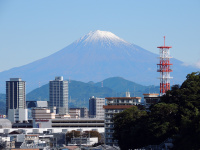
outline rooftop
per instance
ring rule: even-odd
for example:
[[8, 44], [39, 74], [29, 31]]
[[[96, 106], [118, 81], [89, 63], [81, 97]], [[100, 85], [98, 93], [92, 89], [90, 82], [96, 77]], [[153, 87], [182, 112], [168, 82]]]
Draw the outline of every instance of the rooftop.
[[106, 97], [105, 99], [109, 100], [114, 99], [128, 99], [126, 100], [135, 99], [141, 99], [141, 97]]

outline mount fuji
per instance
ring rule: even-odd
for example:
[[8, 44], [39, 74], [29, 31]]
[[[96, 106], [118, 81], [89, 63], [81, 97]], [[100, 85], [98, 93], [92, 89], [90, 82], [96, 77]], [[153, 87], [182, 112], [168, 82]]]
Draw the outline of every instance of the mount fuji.
[[[13, 68], [7, 71], [0, 72], [0, 77], [1, 91], [5, 91], [5, 81], [9, 80], [9, 78], [19, 77], [26, 81], [27, 87], [28, 92], [39, 86], [39, 82], [42, 85], [47, 83], [51, 80], [54, 80], [54, 76], [64, 76], [64, 79], [71, 79], [80, 81], [87, 82], [91, 81], [98, 82], [110, 77], [122, 77], [126, 79], [140, 84], [147, 85], [159, 85], [159, 80], [156, 78], [159, 77], [159, 73], [156, 72], [157, 66], [155, 65], [159, 62], [158, 55], [153, 53], [138, 46], [125, 41], [114, 34], [110, 32], [97, 30], [89, 33], [74, 42], [68, 46], [57, 52], [49, 56], [26, 65], [19, 67]], [[187, 66], [182, 66], [183, 62], [173, 58], [172, 60], [173, 66], [173, 71], [170, 75], [174, 77], [172, 81], [174, 83], [181, 83], [184, 81], [187, 74], [198, 69]]]

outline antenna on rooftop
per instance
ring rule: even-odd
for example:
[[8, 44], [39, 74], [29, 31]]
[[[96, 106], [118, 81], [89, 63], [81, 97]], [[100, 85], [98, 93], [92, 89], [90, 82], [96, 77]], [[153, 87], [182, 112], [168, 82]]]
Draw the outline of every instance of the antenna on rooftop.
[[149, 87], [149, 95], [150, 93], [150, 85]]

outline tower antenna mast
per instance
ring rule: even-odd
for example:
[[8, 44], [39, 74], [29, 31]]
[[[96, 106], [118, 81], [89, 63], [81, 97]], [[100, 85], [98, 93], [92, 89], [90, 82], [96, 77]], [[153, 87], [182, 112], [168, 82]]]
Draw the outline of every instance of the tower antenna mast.
[[169, 46], [165, 46], [165, 35], [164, 38], [164, 46], [160, 46], [156, 48], [159, 48], [159, 54], [160, 52], [159, 60], [159, 64], [157, 64], [157, 72], [160, 72], [160, 78], [159, 76], [160, 82], [160, 95], [161, 95], [165, 94], [169, 89], [170, 91], [170, 79], [173, 77], [170, 77], [170, 72], [172, 72], [171, 65], [172, 67], [172, 63], [170, 63], [170, 58], [173, 58], [170, 55], [170, 51], [169, 49], [173, 47]]

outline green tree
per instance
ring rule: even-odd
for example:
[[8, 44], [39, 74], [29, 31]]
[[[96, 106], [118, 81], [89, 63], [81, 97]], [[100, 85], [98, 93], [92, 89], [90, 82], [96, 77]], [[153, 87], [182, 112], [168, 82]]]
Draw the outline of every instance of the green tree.
[[159, 144], [163, 141], [167, 139], [168, 137], [173, 136], [173, 135], [178, 133], [179, 130], [177, 126], [178, 126], [177, 117], [178, 109], [178, 105], [176, 104], [170, 104], [162, 103], [158, 103], [151, 107], [149, 115], [148, 114], [147, 130], [149, 130], [149, 134], [148, 137], [150, 138], [149, 141], [152, 142], [147, 144]]
[[178, 133], [179, 130], [177, 126], [177, 121], [178, 104], [173, 104], [159, 103], [151, 107], [151, 112], [147, 114], [147, 112], [142, 110], [140, 110], [136, 107], [132, 107], [123, 111], [115, 116], [113, 120], [114, 120], [114, 138], [118, 140], [118, 143], [121, 149], [134, 149], [143, 147], [148, 145], [152, 145], [159, 144], [163, 141], [172, 136]]
[[137, 134], [138, 132], [136, 133], [130, 132], [135, 130], [132, 128], [137, 128], [137, 125], [136, 120], [147, 115], [146, 111], [139, 110], [136, 106], [130, 107], [132, 108], [127, 109], [120, 113], [115, 115], [113, 119], [114, 123], [114, 135], [113, 133], [114, 138], [118, 140], [118, 143], [121, 149], [128, 149], [132, 148], [133, 141], [132, 140], [133, 134]]
[[190, 149], [191, 150], [195, 150], [200, 149], [200, 141], [199, 143], [200, 137], [200, 115], [197, 115], [194, 119], [189, 121], [187, 119], [187, 124], [185, 121], [184, 125], [184, 129], [183, 127], [180, 132], [175, 138], [174, 145], [173, 149], [176, 150], [186, 150]]
[[171, 90], [169, 91], [167, 91], [166, 95], [164, 95], [161, 99], [162, 102], [169, 103], [175, 103], [179, 105], [183, 106], [189, 102], [193, 105], [199, 109], [200, 107], [200, 72], [194, 72], [190, 74], [189, 73], [186, 77], [186, 80], [183, 82], [181, 86], [177, 85], [173, 86]]
[[118, 114], [114, 117], [115, 131], [114, 136], [118, 141], [119, 145], [121, 149], [131, 149], [140, 148], [149, 145], [161, 144], [165, 139], [174, 137], [174, 149], [200, 149], [199, 138], [200, 140], [200, 112], [199, 114], [200, 106], [200, 72], [194, 72], [187, 75], [186, 79], [181, 86], [177, 85], [173, 86], [170, 91], [167, 91], [165, 95], [161, 97], [161, 101], [157, 104], [151, 106], [149, 114], [144, 112], [133, 107], [132, 109], [128, 109]]

